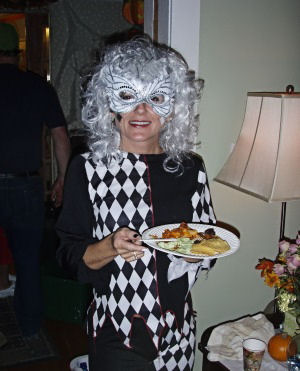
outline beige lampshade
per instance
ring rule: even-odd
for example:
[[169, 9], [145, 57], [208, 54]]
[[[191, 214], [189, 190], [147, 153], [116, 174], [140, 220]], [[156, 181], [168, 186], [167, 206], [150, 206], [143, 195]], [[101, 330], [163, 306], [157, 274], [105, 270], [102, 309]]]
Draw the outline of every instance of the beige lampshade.
[[244, 122], [237, 142], [226, 163], [214, 180], [269, 202], [294, 200], [300, 198], [300, 93], [248, 93]]

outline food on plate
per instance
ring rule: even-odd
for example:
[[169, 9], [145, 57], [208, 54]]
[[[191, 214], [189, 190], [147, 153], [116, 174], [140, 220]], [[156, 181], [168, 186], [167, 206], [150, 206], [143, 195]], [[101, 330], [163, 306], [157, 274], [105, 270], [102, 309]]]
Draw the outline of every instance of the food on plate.
[[171, 230], [167, 229], [163, 232], [162, 237], [163, 238], [184, 238], [184, 237], [192, 239], [193, 238], [197, 238], [198, 236], [198, 231], [189, 227], [186, 222], [182, 222], [179, 227], [172, 229]]
[[217, 237], [213, 228], [208, 229], [203, 232], [200, 232], [195, 229], [190, 228], [185, 222], [182, 222], [179, 227], [172, 229], [166, 229], [162, 234], [162, 238], [176, 238], [176, 241], [166, 242], [158, 242], [158, 246], [167, 250], [179, 252], [185, 254], [189, 254], [208, 256], [212, 256], [223, 253], [229, 250], [230, 248], [229, 244], [218, 236]]
[[175, 241], [169, 242], [158, 242], [158, 246], [165, 249], [172, 251], [175, 251], [186, 254], [190, 254], [190, 250], [193, 243], [193, 242], [194, 241], [189, 238], [179, 238]]
[[200, 241], [199, 243], [195, 242], [192, 244], [190, 252], [193, 254], [207, 255], [212, 256], [214, 255], [223, 253], [229, 250], [230, 248], [229, 244], [224, 240], [219, 237], [215, 237], [210, 239]]
[[210, 228], [203, 233], [189, 227], [187, 223], [186, 222], [182, 222], [179, 227], [172, 229], [167, 229], [163, 232], [162, 237], [163, 238], [187, 238], [191, 239], [202, 238], [207, 239], [212, 238], [215, 234], [213, 228]]

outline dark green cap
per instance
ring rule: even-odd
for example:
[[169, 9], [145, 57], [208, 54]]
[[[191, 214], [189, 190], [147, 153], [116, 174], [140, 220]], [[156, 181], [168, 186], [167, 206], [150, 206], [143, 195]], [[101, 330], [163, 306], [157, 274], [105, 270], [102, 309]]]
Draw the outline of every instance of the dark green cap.
[[19, 50], [19, 37], [17, 32], [13, 26], [11, 24], [5, 23], [0, 22], [0, 50], [3, 51], [15, 51]]

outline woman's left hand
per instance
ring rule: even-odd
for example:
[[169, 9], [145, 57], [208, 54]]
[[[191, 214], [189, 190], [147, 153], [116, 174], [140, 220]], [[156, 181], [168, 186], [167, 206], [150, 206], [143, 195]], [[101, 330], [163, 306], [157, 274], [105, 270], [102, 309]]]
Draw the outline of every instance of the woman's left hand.
[[185, 261], [191, 263], [198, 263], [204, 259], [200, 259], [188, 258], [184, 258]]

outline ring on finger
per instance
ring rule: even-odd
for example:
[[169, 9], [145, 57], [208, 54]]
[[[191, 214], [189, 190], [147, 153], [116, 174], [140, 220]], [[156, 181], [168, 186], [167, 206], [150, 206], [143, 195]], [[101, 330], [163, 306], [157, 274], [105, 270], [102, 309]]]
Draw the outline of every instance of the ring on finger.
[[133, 253], [135, 260], [137, 260], [137, 255], [135, 251]]

